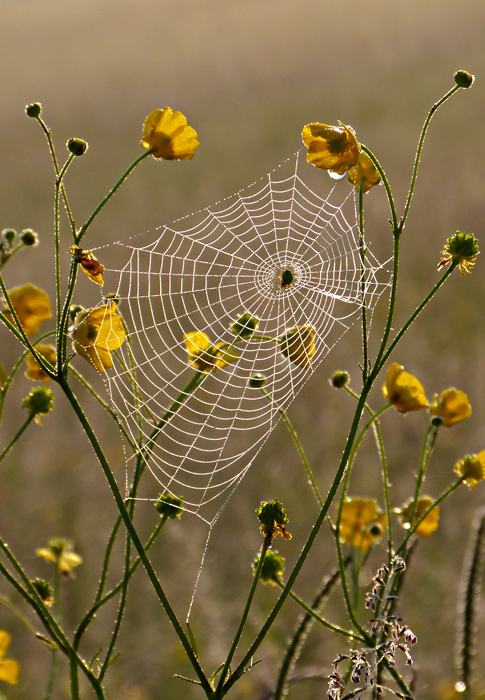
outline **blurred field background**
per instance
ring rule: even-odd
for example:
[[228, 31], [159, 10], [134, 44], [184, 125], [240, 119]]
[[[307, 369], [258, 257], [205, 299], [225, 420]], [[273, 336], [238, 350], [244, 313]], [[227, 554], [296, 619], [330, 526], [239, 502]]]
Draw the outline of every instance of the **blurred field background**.
[[[360, 139], [380, 158], [402, 209], [420, 129], [429, 107], [452, 86], [452, 73], [462, 68], [476, 74], [476, 85], [456, 95], [435, 117], [426, 144], [411, 214], [404, 234], [397, 329], [437, 280], [436, 266], [444, 241], [458, 229], [476, 233], [484, 249], [485, 140], [483, 136], [485, 63], [483, 2], [352, 0], [146, 0], [139, 2], [124, 0], [2, 0], [0, 26], [0, 203], [0, 227], [35, 228], [42, 245], [15, 258], [4, 271], [8, 287], [32, 281], [53, 295], [52, 218], [54, 190], [51, 165], [41, 129], [24, 115], [24, 104], [40, 100], [62, 162], [65, 142], [73, 135], [88, 140], [90, 151], [71, 168], [65, 181], [79, 226], [139, 151], [142, 121], [153, 108], [168, 105], [183, 112], [198, 132], [201, 145], [192, 163], [144, 161], [93, 225], [85, 247], [95, 247], [151, 229], [217, 201], [263, 176], [300, 147], [301, 125], [313, 121], [351, 123]], [[66, 402], [56, 391], [56, 408], [40, 427], [33, 425], [0, 467], [0, 532], [33, 576], [49, 577], [52, 571], [33, 552], [53, 536], [72, 537], [85, 563], [64, 587], [64, 620], [72, 628], [93, 598], [105, 540], [116, 513], [99, 466]], [[296, 559], [317, 511], [302, 468], [282, 426], [278, 426], [220, 519], [212, 535], [191, 618], [204, 666], [216, 668], [225, 656], [250, 584], [250, 565], [261, 543], [254, 511], [261, 500], [277, 497], [287, 505], [293, 541], [277, 546], [290, 563]], [[429, 396], [452, 385], [467, 392], [473, 407], [473, 417], [451, 430], [442, 429], [424, 489], [435, 496], [452, 480], [451, 466], [464, 454], [485, 449], [484, 261], [479, 257], [474, 275], [452, 278], [403, 341], [393, 358], [421, 379]], [[432, 537], [419, 543], [398, 610], [419, 638], [414, 654], [418, 698], [450, 698], [454, 682], [453, 657], [460, 569], [473, 515], [485, 501], [483, 486], [473, 492], [461, 488], [442, 508], [440, 528]], [[141, 570], [134, 580], [119, 646], [121, 655], [107, 677], [108, 697], [120, 700], [191, 700], [203, 697], [197, 688], [172, 676], [191, 672]], [[323, 490], [330, 482], [343, 447], [352, 406], [350, 398], [330, 388], [327, 379], [335, 369], [348, 369], [358, 389], [359, 335], [350, 332], [328, 356], [289, 411]], [[208, 529], [196, 519], [186, 515], [180, 523], [170, 523], [151, 556], [179, 617], [185, 619]], [[395, 507], [411, 496], [427, 416], [419, 413], [405, 418], [389, 411], [384, 421]], [[14, 635], [10, 654], [22, 663], [20, 684], [4, 689], [11, 700], [42, 697], [50, 659], [45, 649], [5, 607], [0, 606], [0, 626]], [[274, 684], [282, 646], [300, 613], [290, 600], [257, 656], [263, 661], [235, 687], [234, 697], [261, 699]], [[367, 238], [378, 257], [390, 257], [391, 239], [383, 189], [367, 195]], [[331, 538], [323, 531], [295, 589], [307, 599], [335, 564]], [[119, 430], [78, 391], [123, 486], [125, 466]], [[313, 632], [298, 666], [327, 672], [336, 654], [347, 647], [324, 632]], [[380, 497], [379, 469], [372, 440], [367, 441], [358, 460], [350, 494]], [[0, 446], [4, 445], [25, 417], [20, 404], [32, 385], [20, 374], [5, 409]], [[87, 659], [106, 643], [116, 612], [115, 603], [99, 616], [88, 633], [83, 651]], [[276, 598], [275, 590], [259, 588], [248, 631], [256, 631]], [[288, 697], [303, 700], [325, 697], [326, 683], [308, 680], [292, 688]], [[20, 350], [0, 328], [0, 363], [10, 369]], [[86, 279], [79, 279], [75, 301], [86, 306], [99, 302], [99, 291]], [[152, 505], [141, 503], [138, 512], [141, 533], [148, 533], [157, 519]], [[67, 669], [63, 664], [54, 698], [68, 698]], [[103, 391], [99, 377], [78, 357], [74, 364]], [[111, 581], [121, 572], [123, 548], [120, 539]], [[384, 556], [376, 549], [369, 564], [369, 580]], [[479, 653], [485, 652], [484, 613], [480, 612]], [[337, 599], [328, 617], [346, 624]], [[157, 484], [146, 479], [144, 496], [157, 496]], [[69, 241], [65, 227], [64, 264], [67, 278]], [[378, 386], [370, 402], [378, 408], [383, 400]], [[374, 348], [384, 308], [375, 316]], [[20, 602], [1, 581], [0, 594]]]

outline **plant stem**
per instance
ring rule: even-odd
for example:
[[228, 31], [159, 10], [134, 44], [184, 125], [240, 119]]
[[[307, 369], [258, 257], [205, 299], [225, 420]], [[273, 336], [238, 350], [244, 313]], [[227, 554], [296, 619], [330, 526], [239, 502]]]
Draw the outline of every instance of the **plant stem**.
[[20, 437], [30, 424], [35, 417], [34, 413], [30, 412], [25, 422], [13, 437], [4, 449], [0, 454], [0, 462], [1, 462]]

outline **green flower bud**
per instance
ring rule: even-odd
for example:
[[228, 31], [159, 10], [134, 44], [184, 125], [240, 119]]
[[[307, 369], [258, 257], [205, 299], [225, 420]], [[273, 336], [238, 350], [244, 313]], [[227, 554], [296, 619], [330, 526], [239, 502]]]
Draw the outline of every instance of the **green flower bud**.
[[273, 499], [273, 501], [267, 502], [261, 502], [260, 506], [256, 511], [261, 524], [266, 526], [273, 527], [275, 525], [285, 525], [288, 521], [286, 511], [282, 503], [277, 499]]
[[34, 246], [38, 245], [39, 240], [38, 238], [38, 234], [31, 229], [24, 229], [20, 234], [20, 239], [25, 246]]
[[458, 70], [454, 75], [454, 80], [457, 86], [461, 88], [469, 88], [473, 84], [475, 77], [468, 72], [464, 70]]
[[262, 373], [256, 372], [257, 373], [253, 373], [249, 380], [249, 386], [252, 388], [259, 388], [263, 387], [267, 380], [266, 376]]
[[447, 243], [442, 251], [442, 257], [438, 266], [439, 269], [446, 265], [451, 263], [459, 268], [461, 274], [470, 273], [475, 265], [476, 258], [479, 253], [479, 248], [478, 241], [474, 234], [457, 231], [454, 235], [447, 239]]
[[67, 143], [66, 146], [69, 152], [76, 156], [81, 156], [87, 151], [88, 147], [87, 142], [81, 139], [77, 138], [70, 138]]
[[37, 578], [33, 580], [32, 579], [31, 583], [35, 589], [42, 601], [48, 605], [51, 605], [53, 601], [53, 592], [52, 588], [48, 582], [39, 578]]
[[40, 386], [32, 389], [27, 397], [24, 399], [23, 404], [34, 416], [41, 415], [47, 415], [52, 410], [54, 401], [52, 390], [47, 387]]
[[242, 316], [239, 317], [235, 323], [231, 326], [230, 330], [232, 333], [245, 339], [249, 339], [253, 333], [259, 326], [259, 318], [252, 316], [249, 312], [245, 312]]
[[160, 494], [154, 505], [160, 515], [172, 519], [181, 519], [183, 500], [169, 494]]
[[28, 105], [26, 105], [25, 110], [27, 116], [31, 118], [37, 118], [41, 113], [42, 107], [41, 103], [35, 102]]
[[12, 229], [3, 229], [2, 234], [3, 238], [10, 244], [12, 243], [14, 239], [17, 234], [16, 230]]
[[[276, 552], [269, 550], [266, 553], [260, 576], [260, 580], [264, 583], [269, 583], [274, 585], [282, 578], [284, 571], [285, 559]], [[253, 571], [255, 574], [262, 554], [258, 553], [252, 565]]]
[[348, 382], [350, 378], [348, 373], [345, 371], [337, 371], [330, 377], [330, 382], [332, 386], [338, 389], [343, 388]]

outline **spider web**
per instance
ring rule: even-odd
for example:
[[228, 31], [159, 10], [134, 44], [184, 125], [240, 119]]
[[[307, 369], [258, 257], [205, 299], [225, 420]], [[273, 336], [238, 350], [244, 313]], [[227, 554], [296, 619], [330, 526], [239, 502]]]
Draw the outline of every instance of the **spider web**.
[[[325, 198], [304, 181], [318, 174], [318, 190], [328, 179], [305, 163], [299, 152], [264, 178], [223, 201], [159, 229], [116, 244], [120, 264], [105, 273], [105, 279], [120, 299], [120, 309], [128, 326], [127, 341], [120, 347], [114, 368], [107, 373], [111, 400], [133, 441], [144, 445], [142, 457], [164, 492], [183, 498], [184, 508], [212, 524], [262, 448], [281, 415], [279, 409], [286, 410], [312, 373], [352, 324], [362, 307], [362, 281], [365, 275], [365, 305], [371, 311], [382, 293], [388, 288], [390, 275], [367, 248], [364, 267], [360, 256], [355, 191], [345, 183], [336, 183]], [[201, 374], [189, 362], [184, 335], [198, 331], [207, 334], [213, 351], [221, 344], [238, 358]], [[288, 343], [284, 354], [281, 338], [287, 331], [304, 326], [314, 327], [314, 356], [293, 354]], [[259, 325], [250, 340], [243, 340], [229, 329], [244, 312], [259, 319]], [[253, 373], [265, 374], [264, 391], [249, 384]], [[198, 373], [200, 382], [194, 392], [187, 388]], [[298, 348], [304, 347], [302, 330], [296, 331]], [[138, 456], [127, 457], [128, 467]]]

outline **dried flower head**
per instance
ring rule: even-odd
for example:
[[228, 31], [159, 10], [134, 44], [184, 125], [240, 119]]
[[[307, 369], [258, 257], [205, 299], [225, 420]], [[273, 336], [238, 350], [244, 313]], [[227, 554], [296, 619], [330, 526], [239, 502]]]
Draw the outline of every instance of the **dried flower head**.
[[101, 286], [104, 284], [103, 275], [105, 270], [104, 265], [101, 264], [90, 250], [85, 250], [73, 244], [69, 249], [74, 261], [80, 265], [82, 270], [91, 281]]
[[280, 535], [287, 540], [291, 539], [291, 535], [284, 527], [289, 520], [283, 505], [277, 498], [269, 502], [262, 502], [256, 512], [261, 523], [260, 532], [270, 544], [276, 536]]
[[472, 409], [468, 397], [463, 391], [450, 388], [443, 391], [439, 396], [435, 394], [430, 405], [430, 413], [435, 416], [441, 416], [443, 420], [442, 424], [446, 427], [451, 427], [469, 417], [472, 413]]
[[333, 175], [342, 176], [351, 168], [356, 165], [360, 152], [360, 148], [353, 129], [339, 121], [339, 126], [332, 126], [316, 122], [305, 125], [302, 131], [302, 138], [305, 145], [308, 149], [307, 162], [311, 163], [317, 167], [327, 170]]
[[463, 478], [463, 483], [464, 483], [471, 488], [475, 488], [483, 480], [485, 480], [485, 450], [483, 450], [475, 455], [467, 455], [462, 459], [457, 462], [454, 466], [454, 470], [457, 475]]
[[154, 157], [170, 160], [190, 160], [194, 157], [195, 151], [199, 146], [196, 132], [192, 127], [187, 125], [187, 119], [180, 111], [173, 112], [170, 107], [154, 109], [146, 118], [143, 127], [141, 144], [144, 148], [151, 149], [155, 148]]
[[389, 368], [383, 390], [384, 395], [398, 411], [404, 413], [412, 411], [423, 410], [428, 408], [428, 402], [422, 385], [416, 377], [404, 371], [404, 367], [394, 362]]
[[442, 251], [442, 257], [438, 266], [438, 270], [449, 264], [453, 264], [458, 267], [462, 275], [466, 273], [471, 273], [476, 261], [476, 258], [479, 253], [478, 239], [471, 233], [463, 233], [458, 231], [446, 241], [447, 243]]

